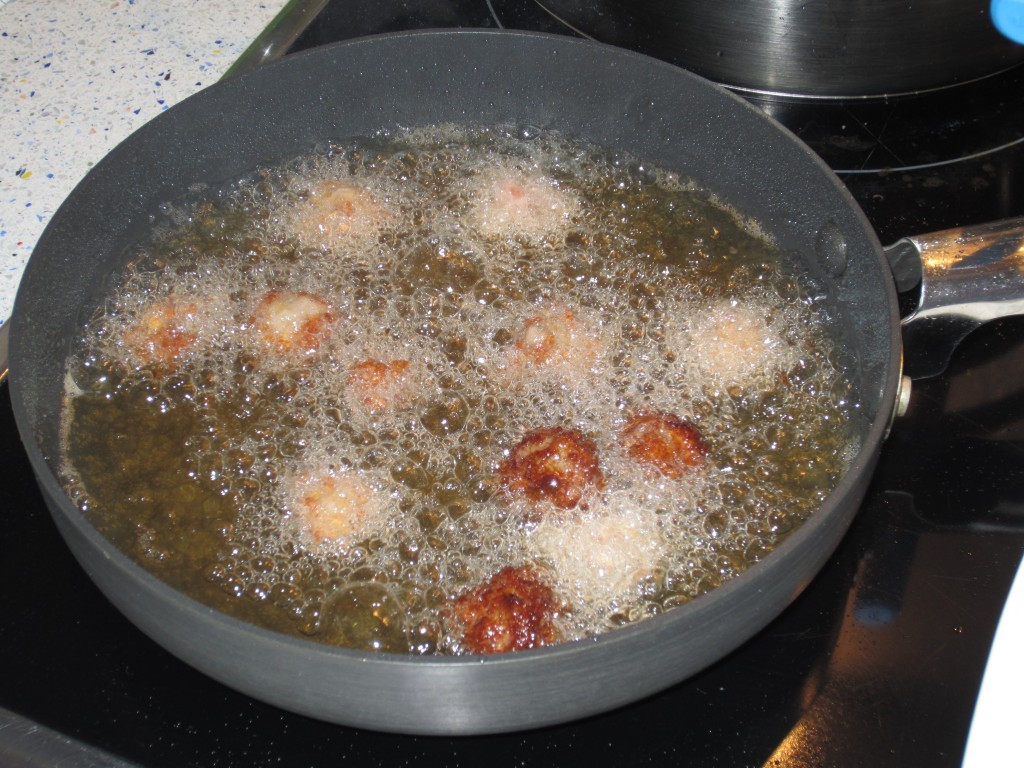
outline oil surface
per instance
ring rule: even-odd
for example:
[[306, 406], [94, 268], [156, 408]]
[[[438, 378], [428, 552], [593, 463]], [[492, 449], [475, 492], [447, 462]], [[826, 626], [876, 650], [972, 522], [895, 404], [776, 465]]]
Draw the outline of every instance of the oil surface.
[[[837, 370], [824, 309], [800, 291], [799, 265], [788, 263], [751, 225], [669, 172], [553, 134], [447, 126], [326, 145], [196, 200], [170, 204], [88, 326], [69, 365], [65, 417], [67, 486], [74, 501], [116, 545], [169, 584], [218, 609], [275, 629], [352, 647], [422, 654], [462, 652], [448, 609], [453, 599], [508, 566], [531, 563], [558, 594], [560, 636], [568, 641], [644, 619], [709, 591], [764, 557], [822, 503], [854, 455], [849, 387]], [[605, 483], [573, 510], [552, 510], [506, 493], [495, 478], [504, 458], [530, 430], [555, 425], [577, 430], [595, 443]], [[671, 479], [636, 462], [619, 441], [624, 426], [637, 413], [670, 413], [698, 427], [707, 451], [700, 467]], [[540, 328], [544, 355], [525, 356]]]

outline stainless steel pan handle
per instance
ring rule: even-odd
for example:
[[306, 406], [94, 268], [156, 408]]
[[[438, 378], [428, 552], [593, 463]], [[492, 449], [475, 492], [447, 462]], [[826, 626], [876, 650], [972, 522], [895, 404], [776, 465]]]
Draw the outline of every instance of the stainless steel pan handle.
[[977, 327], [996, 318], [1024, 314], [1024, 217], [900, 239], [885, 250], [900, 292], [919, 287], [919, 299], [916, 309], [903, 320], [904, 372], [913, 378], [925, 378], [937, 375], [944, 371], [957, 344]]

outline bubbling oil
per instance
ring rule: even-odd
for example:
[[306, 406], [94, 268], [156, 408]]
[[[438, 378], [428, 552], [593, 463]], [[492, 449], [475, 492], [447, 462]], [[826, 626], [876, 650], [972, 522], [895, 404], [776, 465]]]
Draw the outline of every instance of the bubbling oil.
[[[111, 540], [159, 577], [209, 605], [278, 630], [352, 647], [418, 654], [461, 652], [450, 601], [506, 567], [532, 563], [557, 590], [561, 638], [586, 637], [663, 612], [709, 591], [764, 557], [819, 506], [853, 457], [850, 388], [834, 363], [826, 311], [799, 290], [799, 270], [739, 217], [670, 172], [552, 133], [445, 126], [322, 145], [304, 156], [262, 169], [206, 198], [168, 205], [151, 237], [137, 246], [122, 278], [86, 324], [70, 361], [65, 416], [68, 493]], [[578, 510], [542, 513], [504, 492], [495, 478], [502, 461], [526, 432], [553, 424], [578, 430], [595, 442], [605, 483]], [[617, 439], [632, 414], [669, 412], [699, 427], [708, 451], [701, 468], [671, 480], [637, 465]], [[360, 479], [358, 502], [373, 509], [373, 526], [354, 540], [319, 541], [303, 523], [303, 485], [317, 471]], [[273, 292], [315, 297], [328, 321], [301, 356], [284, 355], [257, 342], [253, 317], [262, 300]], [[553, 315], [572, 325], [568, 353], [531, 362], [516, 353], [535, 318]], [[370, 409], [353, 391], [359, 367], [402, 375]], [[171, 325], [175, 355], [161, 361], [139, 353], [139, 333], [165, 334]], [[153, 307], [168, 302], [188, 317], [152, 323]], [[324, 213], [315, 207], [341, 187], [341, 209]], [[335, 216], [330, 228], [315, 225], [323, 215]]]

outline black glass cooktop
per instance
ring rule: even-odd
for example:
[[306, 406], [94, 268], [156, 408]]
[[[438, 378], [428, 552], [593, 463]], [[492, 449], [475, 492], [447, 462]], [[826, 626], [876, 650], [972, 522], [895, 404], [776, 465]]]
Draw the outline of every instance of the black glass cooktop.
[[[430, 738], [395, 736], [330, 725], [282, 711], [227, 689], [173, 658], [128, 623], [92, 585], [56, 534], [17, 438], [5, 385], [0, 393], [0, 459], [4, 469], [4, 531], [0, 541], [0, 706], [0, 765], [54, 765], [60, 758], [81, 765], [209, 766], [432, 765], [547, 766], [860, 766], [901, 768], [959, 766], [992, 636], [1024, 547], [1024, 319], [992, 322], [966, 339], [945, 375], [916, 383], [909, 413], [895, 424], [863, 507], [846, 538], [805, 592], [768, 628], [702, 674], [649, 699], [585, 721], [526, 733], [474, 738]], [[984, 92], [970, 88], [888, 103], [820, 104], [760, 103], [823, 154], [857, 198], [884, 242], [910, 234], [1024, 214], [1024, 147], [1014, 132], [1024, 128], [1019, 95], [995, 107], [1000, 135], [939, 146], [930, 137], [961, 118], [964, 99], [986, 100]], [[370, 33], [429, 27], [511, 27], [570, 34], [529, 0], [332, 1], [295, 44], [301, 48]], [[856, 126], [858, 120], [871, 130], [845, 142], [839, 125]], [[916, 127], [923, 109], [932, 110], [926, 126]]]

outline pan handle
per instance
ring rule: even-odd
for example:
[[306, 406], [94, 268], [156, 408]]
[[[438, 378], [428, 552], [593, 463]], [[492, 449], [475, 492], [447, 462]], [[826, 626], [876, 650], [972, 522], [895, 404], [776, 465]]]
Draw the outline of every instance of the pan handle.
[[937, 375], [944, 371], [957, 344], [972, 331], [989, 320], [1024, 313], [1024, 216], [901, 239], [885, 249], [899, 291], [904, 292], [919, 287], [919, 299], [916, 309], [903, 319], [904, 373], [914, 378], [925, 378]]

